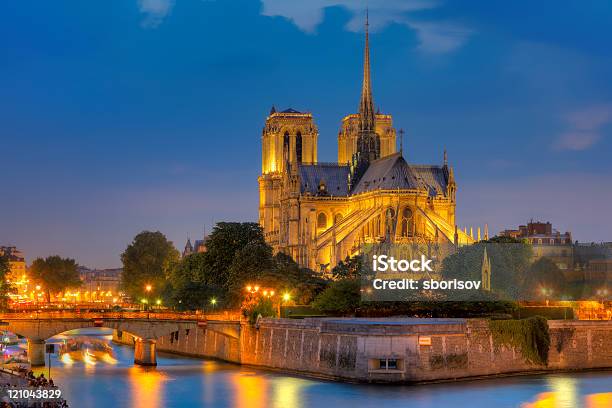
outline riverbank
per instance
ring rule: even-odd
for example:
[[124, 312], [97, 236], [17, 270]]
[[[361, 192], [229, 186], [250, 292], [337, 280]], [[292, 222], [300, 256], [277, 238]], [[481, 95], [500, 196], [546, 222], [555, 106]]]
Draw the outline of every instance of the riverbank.
[[[329, 319], [262, 319], [255, 327], [242, 322], [211, 322], [190, 330], [179, 330], [156, 340], [156, 350], [194, 357], [214, 358], [243, 365], [322, 379], [350, 382], [389, 383], [420, 383], [482, 378], [530, 373], [575, 371], [612, 368], [612, 322], [564, 321], [549, 321], [550, 345], [546, 364], [538, 364], [528, 360], [518, 348], [496, 344], [488, 322], [482, 319]], [[133, 345], [135, 338], [127, 333], [115, 332], [112, 339], [117, 343]]]

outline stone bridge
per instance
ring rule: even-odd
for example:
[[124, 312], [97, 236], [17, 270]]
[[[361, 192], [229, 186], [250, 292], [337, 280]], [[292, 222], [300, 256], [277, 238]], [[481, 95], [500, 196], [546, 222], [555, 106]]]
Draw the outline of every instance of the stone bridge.
[[[138, 313], [125, 314], [109, 313], [88, 314], [68, 313], [48, 313], [31, 315], [17, 314], [0, 314], [0, 326], [2, 330], [6, 330], [27, 338], [27, 353], [31, 366], [45, 366], [45, 340], [62, 333], [77, 329], [94, 327], [109, 328], [119, 333], [127, 332], [135, 338], [135, 345], [134, 363], [141, 365], [156, 365], [156, 343], [157, 339], [175, 332], [183, 330], [206, 330], [215, 331], [225, 336], [240, 338], [240, 320], [232, 320], [236, 316], [218, 315], [211, 316], [201, 315]], [[226, 318], [223, 320], [208, 320], [212, 318]]]

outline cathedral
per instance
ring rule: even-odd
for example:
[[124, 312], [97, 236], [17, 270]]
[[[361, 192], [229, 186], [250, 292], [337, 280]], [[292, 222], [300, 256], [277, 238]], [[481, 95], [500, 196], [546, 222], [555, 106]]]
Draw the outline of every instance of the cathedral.
[[317, 154], [318, 130], [312, 114], [291, 109], [278, 111], [273, 107], [266, 121], [262, 135], [262, 173], [259, 179], [259, 222], [263, 229], [266, 241], [273, 247], [274, 251], [288, 254], [302, 266], [327, 273], [341, 260], [359, 253], [362, 245], [370, 243], [450, 243], [456, 245], [468, 244], [474, 241], [473, 235], [457, 229], [455, 219], [457, 185], [445, 151], [441, 165], [408, 164], [401, 149], [397, 152], [397, 136], [393, 124], [392, 116], [375, 111], [371, 85], [368, 25], [366, 21], [362, 88], [358, 113], [350, 114], [343, 118], [338, 137], [338, 163], [318, 163]]

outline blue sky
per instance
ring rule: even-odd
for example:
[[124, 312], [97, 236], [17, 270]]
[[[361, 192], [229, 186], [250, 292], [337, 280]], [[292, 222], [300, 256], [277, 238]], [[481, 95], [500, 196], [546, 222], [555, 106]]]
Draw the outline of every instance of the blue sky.
[[[360, 87], [365, 2], [346, 0], [215, 0], [23, 1], [0, 4], [0, 139], [3, 151], [0, 163], [4, 187], [0, 196], [0, 245], [14, 244], [23, 249], [28, 259], [58, 253], [95, 268], [120, 266], [119, 255], [135, 234], [144, 229], [161, 230], [181, 248], [187, 236], [197, 238], [214, 222], [222, 220], [256, 220], [261, 129], [271, 105], [312, 111], [319, 128], [319, 160], [336, 160], [336, 138], [341, 118], [357, 109]], [[612, 42], [612, 3], [605, 1], [513, 1], [369, 0], [374, 100], [406, 133], [405, 148], [407, 160], [417, 163], [440, 163], [445, 146], [459, 182], [458, 224], [464, 226], [489, 224], [493, 232], [533, 219], [547, 220], [582, 241], [611, 241], [612, 163]]]

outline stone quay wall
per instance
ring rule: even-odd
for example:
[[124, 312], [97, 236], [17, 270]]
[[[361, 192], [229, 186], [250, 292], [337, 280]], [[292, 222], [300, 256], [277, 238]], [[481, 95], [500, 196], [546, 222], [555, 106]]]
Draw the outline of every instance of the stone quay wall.
[[[236, 329], [233, 333], [208, 325], [178, 332], [157, 340], [157, 350], [197, 357], [214, 358], [235, 363], [323, 378], [348, 381], [402, 383], [450, 380], [464, 378], [544, 371], [612, 368], [612, 321], [549, 321], [551, 341], [547, 366], [528, 364], [519, 350], [504, 346], [496, 347], [486, 319], [346, 319], [262, 319], [256, 326], [235, 322]], [[120, 340], [115, 332], [114, 340], [126, 344], [133, 344], [131, 336], [124, 332]]]

